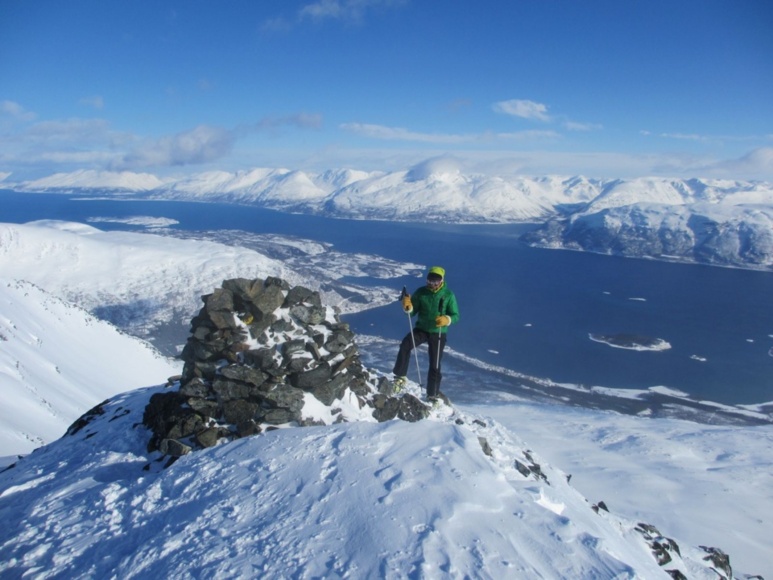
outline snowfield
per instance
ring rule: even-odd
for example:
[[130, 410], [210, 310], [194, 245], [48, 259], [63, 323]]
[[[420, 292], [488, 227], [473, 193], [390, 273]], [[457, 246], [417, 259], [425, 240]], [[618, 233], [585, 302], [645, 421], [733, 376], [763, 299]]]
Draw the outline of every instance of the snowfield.
[[[368, 255], [339, 253], [328, 244], [278, 236], [247, 235], [243, 232], [202, 232], [194, 239], [180, 239], [185, 233], [165, 233], [106, 232], [85, 224], [52, 220], [42, 220], [25, 224], [0, 224], [0, 270], [5, 278], [27, 280], [136, 335], [151, 337], [161, 327], [181, 344], [187, 337], [187, 325], [190, 318], [201, 306], [201, 296], [209, 293], [225, 279], [280, 277], [293, 284], [305, 283], [311, 289], [320, 290], [325, 300], [345, 313], [382, 305], [394, 300], [393, 289], [385, 287], [363, 287], [340, 278], [370, 276], [386, 279], [422, 270], [422, 265], [400, 263]], [[139, 216], [136, 223], [157, 225], [165, 223], [162, 218]]]
[[[704, 550], [681, 543], [667, 566], [658, 566], [646, 540], [667, 541], [651, 528], [594, 507], [571, 486], [566, 475], [543, 461], [510, 431], [494, 421], [444, 407], [427, 420], [416, 423], [393, 421], [381, 424], [368, 422], [276, 430], [188, 455], [169, 465], [159, 456], [145, 453], [148, 431], [138, 425], [151, 390], [145, 389], [117, 396], [60, 439], [0, 475], [0, 511], [5, 525], [0, 533], [0, 573], [11, 576], [64, 577], [79, 576], [129, 578], [166, 577], [252, 578], [257, 577], [420, 577], [669, 578], [665, 570], [679, 570], [690, 578], [717, 578]], [[541, 477], [519, 471], [517, 465], [538, 463]]]
[[[98, 402], [121, 392], [163, 382], [168, 378], [179, 373], [179, 362], [161, 356], [145, 342], [120, 332], [113, 326], [97, 319], [82, 309], [53, 296], [31, 283], [0, 279], [0, 373], [4, 402], [0, 409], [0, 458], [30, 453], [34, 449], [58, 439], [75, 419]], [[0, 465], [5, 465], [8, 460], [0, 459]]]

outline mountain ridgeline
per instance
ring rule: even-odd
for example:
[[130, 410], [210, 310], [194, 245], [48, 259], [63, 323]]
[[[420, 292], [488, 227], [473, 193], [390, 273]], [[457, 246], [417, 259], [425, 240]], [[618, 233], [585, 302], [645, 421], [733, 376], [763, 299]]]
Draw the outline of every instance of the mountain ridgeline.
[[55, 175], [38, 180], [8, 185], [15, 190], [34, 192], [96, 192], [124, 197], [247, 204], [273, 209], [355, 219], [473, 223], [541, 222], [544, 226], [524, 239], [527, 243], [541, 247], [571, 249], [627, 256], [694, 262], [754, 269], [771, 269], [773, 259], [773, 183], [711, 179], [636, 178], [627, 180], [553, 176], [539, 177], [464, 174], [456, 160], [435, 157], [405, 171], [369, 172], [341, 169], [314, 174], [296, 170], [263, 168], [237, 172], [211, 171], [175, 180], [164, 180], [149, 174], [84, 171]]

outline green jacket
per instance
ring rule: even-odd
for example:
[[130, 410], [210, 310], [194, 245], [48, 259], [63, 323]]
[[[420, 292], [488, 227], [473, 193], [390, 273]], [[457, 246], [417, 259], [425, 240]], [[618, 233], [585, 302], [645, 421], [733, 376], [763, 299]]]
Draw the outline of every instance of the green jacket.
[[418, 289], [412, 294], [411, 299], [413, 310], [411, 314], [418, 316], [415, 328], [430, 333], [447, 333], [448, 327], [437, 327], [435, 322], [436, 316], [445, 315], [450, 317], [453, 325], [459, 321], [459, 312], [456, 297], [444, 282], [438, 291], [433, 292], [425, 286]]

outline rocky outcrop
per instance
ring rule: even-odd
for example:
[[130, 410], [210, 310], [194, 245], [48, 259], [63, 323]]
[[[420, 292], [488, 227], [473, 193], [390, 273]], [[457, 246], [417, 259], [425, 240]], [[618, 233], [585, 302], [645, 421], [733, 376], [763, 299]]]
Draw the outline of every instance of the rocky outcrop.
[[193, 449], [213, 446], [223, 438], [232, 439], [248, 436], [279, 425], [306, 426], [366, 418], [378, 421], [398, 419], [416, 421], [426, 417], [429, 408], [409, 393], [399, 398], [390, 396], [390, 384], [362, 366], [352, 330], [339, 319], [335, 310], [322, 304], [319, 294], [301, 286], [291, 287], [278, 277], [264, 280], [233, 279], [224, 281], [222, 287], [203, 297], [204, 306], [191, 322], [191, 334], [182, 353], [184, 368], [174, 391], [153, 394], [145, 410], [143, 423], [154, 432], [148, 448], [173, 456], [183, 455]]

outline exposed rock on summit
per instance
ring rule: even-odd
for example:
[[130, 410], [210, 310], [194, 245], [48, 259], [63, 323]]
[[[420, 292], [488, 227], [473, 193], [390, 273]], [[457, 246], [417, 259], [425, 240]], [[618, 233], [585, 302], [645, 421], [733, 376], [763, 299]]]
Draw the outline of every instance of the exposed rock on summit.
[[428, 408], [410, 393], [397, 398], [389, 396], [390, 384], [362, 366], [353, 333], [333, 308], [322, 305], [319, 294], [301, 286], [291, 287], [282, 278], [265, 279], [229, 279], [212, 293], [202, 297], [204, 306], [191, 322], [191, 334], [182, 353], [184, 367], [176, 391], [154, 394], [145, 410], [142, 422], [154, 432], [148, 448], [173, 456], [183, 455], [193, 449], [213, 446], [222, 438], [233, 439], [255, 434], [277, 425], [316, 425], [353, 420], [385, 421], [396, 418], [414, 422], [427, 416]]

